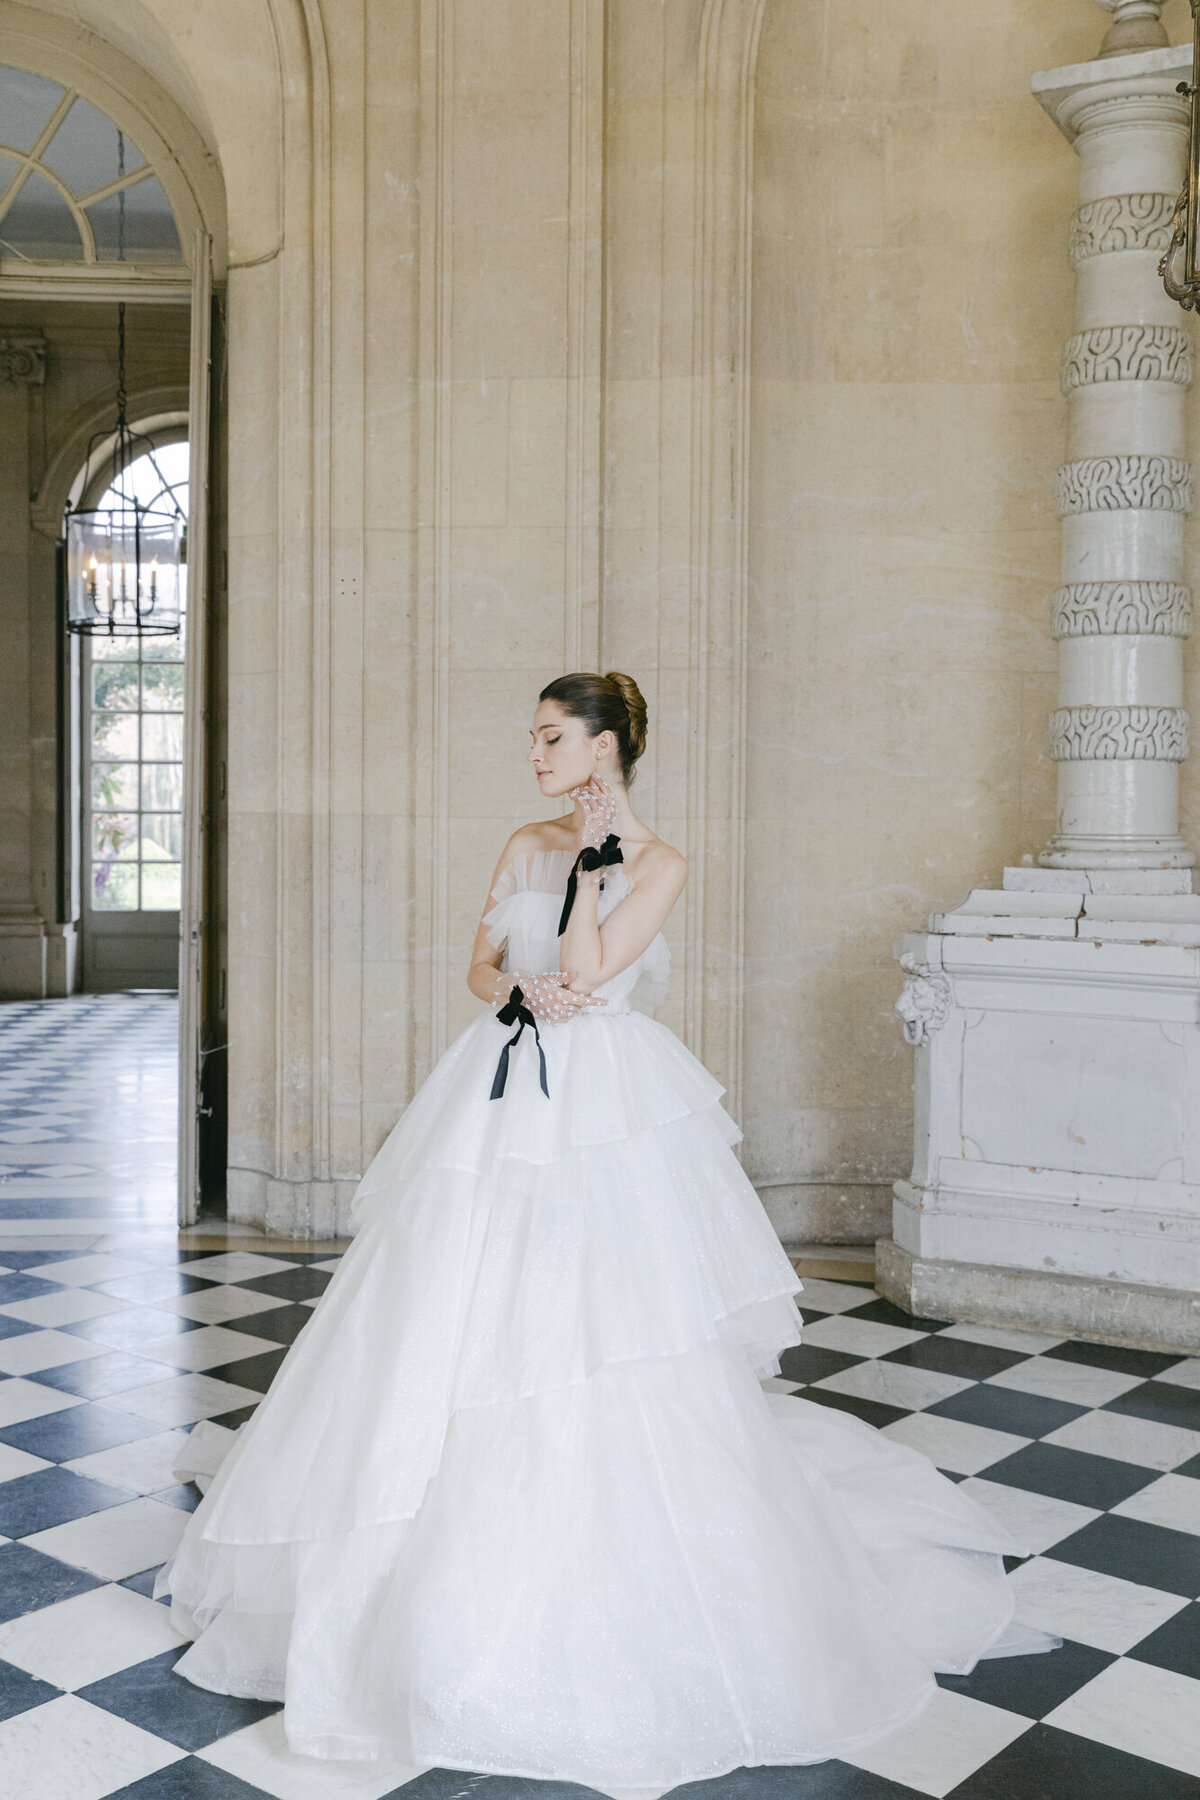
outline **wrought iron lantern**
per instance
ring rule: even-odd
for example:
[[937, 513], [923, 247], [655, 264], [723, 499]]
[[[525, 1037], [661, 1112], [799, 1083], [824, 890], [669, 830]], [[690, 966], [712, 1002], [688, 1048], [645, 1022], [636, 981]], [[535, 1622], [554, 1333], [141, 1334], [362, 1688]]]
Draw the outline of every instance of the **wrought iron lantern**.
[[1200, 52], [1200, 0], [1191, 0], [1193, 31], [1193, 56], [1192, 81], [1178, 83], [1177, 91], [1191, 101], [1185, 180], [1174, 213], [1171, 242], [1160, 262], [1159, 269], [1167, 294], [1186, 309], [1197, 309], [1200, 303], [1200, 246], [1198, 239], [1198, 213], [1200, 209]]
[[[173, 635], [180, 629], [186, 577], [186, 518], [168, 489], [146, 504], [138, 500], [131, 474], [132, 465], [155, 447], [150, 439], [128, 427], [125, 379], [125, 304], [118, 307], [117, 418], [115, 432], [101, 431], [90, 440], [87, 462], [88, 486], [95, 492], [94, 457], [110, 474], [96, 506], [69, 509], [66, 516], [67, 626], [72, 632], [116, 636]], [[111, 438], [111, 450], [101, 455], [98, 449]]]

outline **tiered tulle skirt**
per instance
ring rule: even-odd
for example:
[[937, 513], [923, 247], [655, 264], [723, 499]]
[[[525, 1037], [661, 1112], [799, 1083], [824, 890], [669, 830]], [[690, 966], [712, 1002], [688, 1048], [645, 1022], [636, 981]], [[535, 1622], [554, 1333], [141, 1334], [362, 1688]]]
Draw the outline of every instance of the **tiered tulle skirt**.
[[731, 1148], [741, 1134], [719, 1102], [723, 1089], [665, 1026], [636, 1012], [543, 1027], [551, 1100], [541, 1093], [529, 1034], [514, 1051], [504, 1099], [487, 1099], [504, 1028], [486, 1015], [449, 1048], [368, 1171], [355, 1202], [359, 1232], [253, 1418], [234, 1435], [197, 1427], [193, 1468], [229, 1448], [156, 1591], [172, 1590], [172, 1620], [193, 1638], [177, 1672], [212, 1690], [281, 1701], [290, 1748], [322, 1758], [368, 1758], [620, 1787], [665, 1786], [759, 1763], [805, 1763], [848, 1752], [915, 1714], [933, 1694], [933, 1671], [967, 1671], [988, 1650], [1046, 1647], [1011, 1629], [1013, 1603], [1000, 1556], [1021, 1547], [925, 1459], [848, 1415], [759, 1386], [801, 1336], [797, 1278]]

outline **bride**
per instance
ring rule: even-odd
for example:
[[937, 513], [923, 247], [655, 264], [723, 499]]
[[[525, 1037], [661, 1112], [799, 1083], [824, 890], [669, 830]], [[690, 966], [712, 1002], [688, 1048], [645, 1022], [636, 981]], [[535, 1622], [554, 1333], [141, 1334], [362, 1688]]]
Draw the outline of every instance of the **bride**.
[[176, 1671], [208, 1690], [282, 1702], [287, 1744], [298, 1754], [576, 1781], [606, 1791], [668, 1787], [747, 1766], [809, 1763], [850, 1753], [918, 1714], [935, 1692], [935, 1672], [968, 1672], [981, 1656], [1048, 1648], [1055, 1640], [1018, 1628], [1002, 1556], [1022, 1548], [927, 1460], [849, 1415], [760, 1385], [801, 1337], [800, 1282], [732, 1148], [743, 1135], [719, 1100], [724, 1088], [648, 1010], [663, 996], [670, 961], [661, 931], [687, 879], [687, 863], [632, 811], [628, 790], [646, 740], [646, 705], [628, 675], [568, 674], [542, 689], [528, 753], [543, 800], [571, 797], [572, 813], [519, 828], [503, 848], [474, 947], [467, 985], [488, 1008], [446, 1049], [365, 1174], [353, 1200], [354, 1240], [256, 1412], [237, 1432], [198, 1425], [177, 1473], [214, 1475], [156, 1589], [190, 1644]]

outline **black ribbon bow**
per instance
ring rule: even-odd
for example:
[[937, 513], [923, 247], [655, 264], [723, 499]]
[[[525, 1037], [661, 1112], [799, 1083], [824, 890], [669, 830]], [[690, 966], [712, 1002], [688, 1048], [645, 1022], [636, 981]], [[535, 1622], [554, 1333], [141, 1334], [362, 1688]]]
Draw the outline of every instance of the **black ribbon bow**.
[[531, 1010], [523, 1004], [524, 996], [520, 986], [514, 984], [510, 991], [509, 999], [496, 1015], [500, 1023], [506, 1027], [519, 1020], [517, 1031], [502, 1047], [490, 1095], [491, 1100], [502, 1097], [505, 1089], [510, 1051], [519, 1041], [526, 1025], [532, 1026], [538, 1050], [540, 1065], [540, 1084], [544, 1094], [549, 1097], [545, 1056], [535, 1016]]
[[559, 922], [557, 935], [561, 936], [565, 932], [577, 891], [577, 875], [579, 871], [592, 871], [604, 866], [623, 863], [623, 856], [618, 836], [610, 832], [600, 847], [586, 846], [581, 850], [569, 874], [564, 903]]

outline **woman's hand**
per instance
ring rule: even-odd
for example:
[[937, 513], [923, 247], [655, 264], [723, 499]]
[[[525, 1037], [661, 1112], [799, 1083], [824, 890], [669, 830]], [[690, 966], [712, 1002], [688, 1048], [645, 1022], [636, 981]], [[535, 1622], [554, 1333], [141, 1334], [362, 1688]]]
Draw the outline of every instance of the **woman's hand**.
[[505, 972], [502, 977], [505, 984], [502, 1000], [506, 1000], [513, 985], [521, 988], [525, 1003], [536, 1018], [551, 1022], [561, 1022], [572, 1018], [585, 1007], [604, 1007], [608, 999], [569, 986], [576, 978], [576, 971], [565, 970], [539, 973]]
[[587, 782], [570, 790], [570, 797], [578, 802], [584, 817], [580, 838], [581, 847], [600, 848], [611, 831], [617, 812], [616, 798], [609, 786], [597, 776], [591, 776]]

